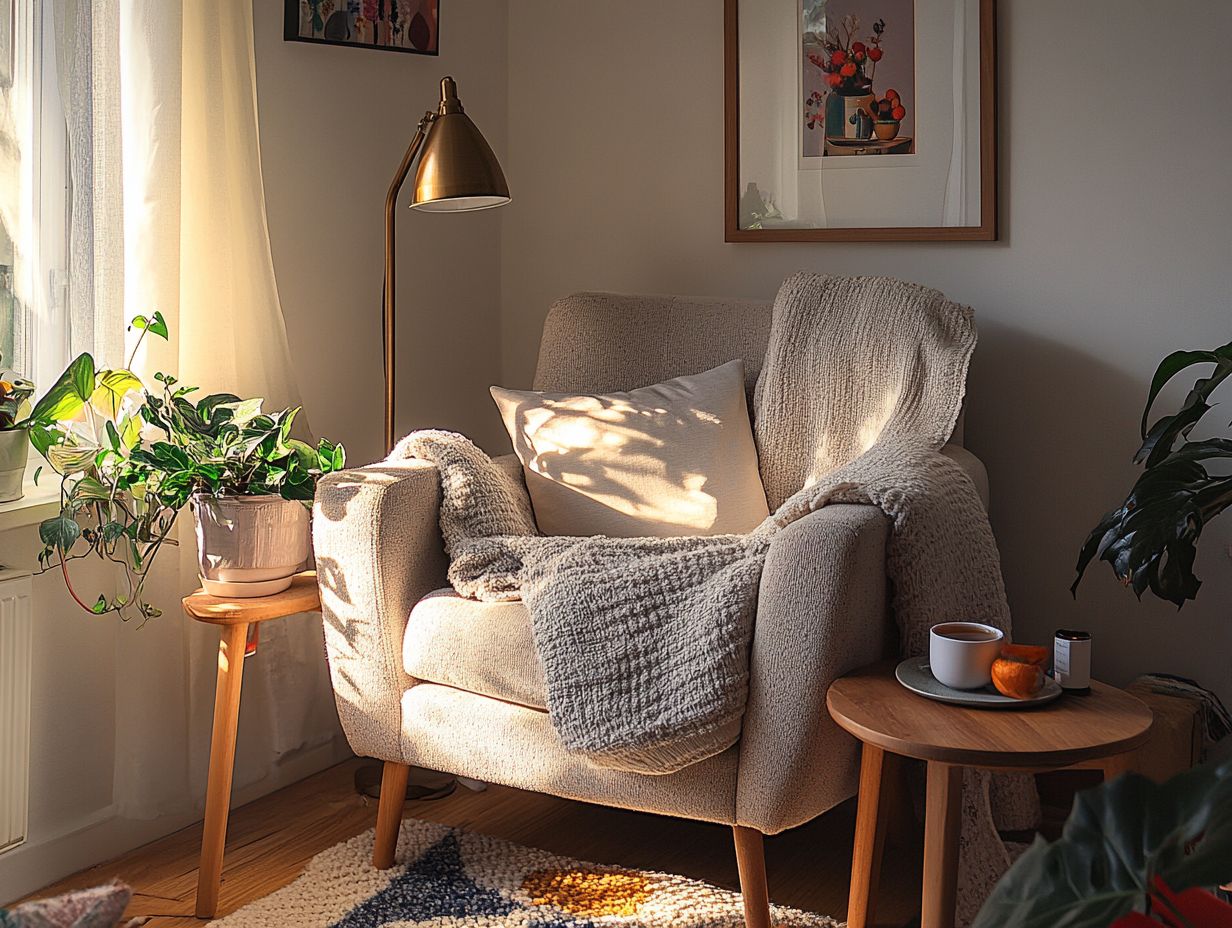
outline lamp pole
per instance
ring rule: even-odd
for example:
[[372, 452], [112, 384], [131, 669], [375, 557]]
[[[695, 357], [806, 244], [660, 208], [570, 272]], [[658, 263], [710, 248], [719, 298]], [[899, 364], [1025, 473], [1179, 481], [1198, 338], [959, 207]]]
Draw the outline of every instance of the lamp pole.
[[395, 374], [396, 352], [394, 341], [395, 335], [395, 299], [396, 277], [395, 238], [395, 213], [397, 199], [414, 160], [419, 152], [435, 114], [429, 110], [422, 118], [390, 185], [385, 202], [385, 238], [383, 303], [383, 322], [382, 326], [385, 394], [384, 401], [384, 442], [386, 455], [392, 452], [395, 438]]

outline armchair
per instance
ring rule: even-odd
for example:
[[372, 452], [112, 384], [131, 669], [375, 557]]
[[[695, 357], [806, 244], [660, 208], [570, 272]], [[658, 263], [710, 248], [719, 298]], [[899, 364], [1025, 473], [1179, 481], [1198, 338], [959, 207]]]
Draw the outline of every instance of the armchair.
[[[526, 609], [521, 602], [483, 603], [461, 599], [448, 588], [438, 524], [439, 483], [435, 467], [420, 461], [381, 463], [328, 476], [318, 486], [314, 532], [329, 662], [342, 725], [355, 752], [386, 762], [374, 857], [377, 867], [392, 866], [408, 766], [417, 765], [573, 799], [730, 825], [733, 830], [749, 928], [770, 925], [761, 837], [802, 824], [856, 793], [859, 766], [857, 742], [834, 724], [825, 708], [825, 692], [834, 679], [891, 652], [896, 637], [887, 599], [885, 557], [889, 523], [874, 506], [828, 506], [787, 527], [773, 542], [764, 566], [752, 649], [750, 691], [741, 740], [727, 751], [670, 775], [648, 776], [599, 768], [563, 750], [545, 711], [545, 684]], [[750, 392], [762, 363], [769, 331], [770, 304], [730, 300], [579, 294], [554, 304], [545, 322], [534, 388], [568, 393], [625, 390], [713, 367], [737, 356], [745, 358]], [[986, 474], [976, 457], [956, 445], [945, 449], [986, 493]], [[519, 461], [510, 455], [499, 462], [521, 474]]]

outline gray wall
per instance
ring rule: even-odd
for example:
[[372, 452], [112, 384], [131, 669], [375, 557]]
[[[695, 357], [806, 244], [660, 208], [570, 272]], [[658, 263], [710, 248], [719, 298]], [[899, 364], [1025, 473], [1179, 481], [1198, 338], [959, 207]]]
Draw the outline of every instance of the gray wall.
[[505, 382], [524, 387], [532, 371], [542, 317], [551, 300], [576, 288], [768, 297], [793, 270], [892, 275], [927, 283], [976, 308], [982, 337], [970, 377], [968, 443], [991, 470], [993, 520], [1020, 639], [1045, 642], [1057, 626], [1086, 626], [1094, 631], [1096, 671], [1117, 683], [1146, 670], [1166, 670], [1195, 676], [1232, 702], [1232, 516], [1208, 529], [1197, 570], [1205, 582], [1199, 601], [1180, 612], [1154, 600], [1139, 604], [1102, 568], [1089, 576], [1076, 603], [1067, 592], [1078, 547], [1090, 526], [1131, 485], [1138, 414], [1154, 364], [1175, 347], [1209, 347], [1232, 340], [1232, 178], [1225, 163], [1232, 146], [1232, 119], [1220, 103], [1232, 81], [1232, 7], [1190, 0], [1161, 6], [1141, 0], [1000, 0], [1001, 241], [995, 244], [815, 245], [723, 244], [722, 27], [718, 0], [635, 0], [617, 5], [520, 0], [509, 22], [509, 132], [506, 164], [515, 199], [502, 215], [502, 357]]

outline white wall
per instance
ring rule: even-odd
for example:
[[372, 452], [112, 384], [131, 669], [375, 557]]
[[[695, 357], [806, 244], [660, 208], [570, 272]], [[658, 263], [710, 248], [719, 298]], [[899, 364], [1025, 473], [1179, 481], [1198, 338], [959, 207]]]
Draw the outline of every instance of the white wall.
[[988, 464], [993, 486], [993, 515], [1017, 629], [1024, 640], [1047, 641], [1057, 626], [1087, 627], [1094, 631], [1096, 671], [1116, 683], [1150, 669], [1190, 674], [1232, 700], [1232, 563], [1227, 556], [1232, 516], [1208, 529], [1197, 569], [1205, 583], [1199, 600], [1179, 613], [1159, 601], [1134, 602], [1102, 565], [1087, 577], [1076, 603], [1068, 593], [1075, 556], [1088, 528], [1129, 489], [1138, 416], [1154, 363], [1176, 347], [1211, 347], [1232, 340], [1232, 176], [1226, 168], [1232, 123], [1212, 102], [1232, 80], [1232, 61], [1224, 47], [1232, 29], [1232, 7], [1189, 0], [1167, 6], [1168, 28], [1159, 28], [1159, 7], [1141, 0], [1000, 0], [1001, 241], [993, 244], [815, 245], [723, 244], [723, 49], [720, 5], [710, 0], [632, 0], [621, 5], [520, 0], [509, 24], [510, 111], [507, 167], [515, 199], [503, 218], [503, 368], [508, 385], [525, 386], [531, 376], [542, 317], [551, 300], [578, 288], [768, 297], [793, 270], [887, 274], [923, 282], [975, 307], [983, 333], [970, 378], [968, 443]]
[[[501, 158], [506, 131], [506, 3], [447, 2], [442, 11], [440, 57], [282, 41], [282, 3], [256, 0], [254, 14], [263, 167], [275, 268], [292, 351], [313, 431], [347, 444], [352, 464], [382, 457], [382, 371], [381, 322], [383, 258], [383, 210], [386, 191], [420, 117], [439, 101], [439, 79], [449, 73], [457, 80], [462, 104]], [[498, 241], [500, 210], [460, 215], [419, 213], [400, 206], [397, 218], [398, 274], [398, 435], [415, 428], [442, 426], [459, 429], [487, 443], [504, 435], [486, 392], [499, 373], [500, 258]]]

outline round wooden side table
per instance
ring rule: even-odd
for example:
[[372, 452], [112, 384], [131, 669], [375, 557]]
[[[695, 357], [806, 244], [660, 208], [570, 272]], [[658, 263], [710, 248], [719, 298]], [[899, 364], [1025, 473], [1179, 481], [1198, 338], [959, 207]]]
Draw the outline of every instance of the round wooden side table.
[[887, 767], [895, 756], [925, 760], [927, 771], [921, 928], [951, 928], [954, 924], [963, 767], [973, 767], [1003, 771], [1033, 772], [1072, 766], [1099, 766], [1108, 779], [1127, 769], [1132, 751], [1146, 741], [1152, 722], [1151, 710], [1136, 698], [1112, 686], [1092, 681], [1089, 695], [1064, 695], [1051, 703], [1028, 709], [974, 709], [939, 703], [910, 692], [895, 680], [893, 661], [867, 667], [836, 680], [827, 693], [827, 706], [836, 723], [859, 739], [863, 745], [847, 928], [871, 926], [885, 827], [881, 798]]
[[320, 611], [320, 602], [315, 571], [305, 571], [295, 576], [290, 587], [283, 592], [259, 598], [231, 598], [217, 597], [198, 591], [182, 599], [186, 616], [198, 621], [219, 626], [221, 632], [204, 823], [195, 910], [196, 917], [211, 918], [216, 915], [232, 784], [243, 666], [251, 629], [255, 639], [258, 623], [301, 613]]

